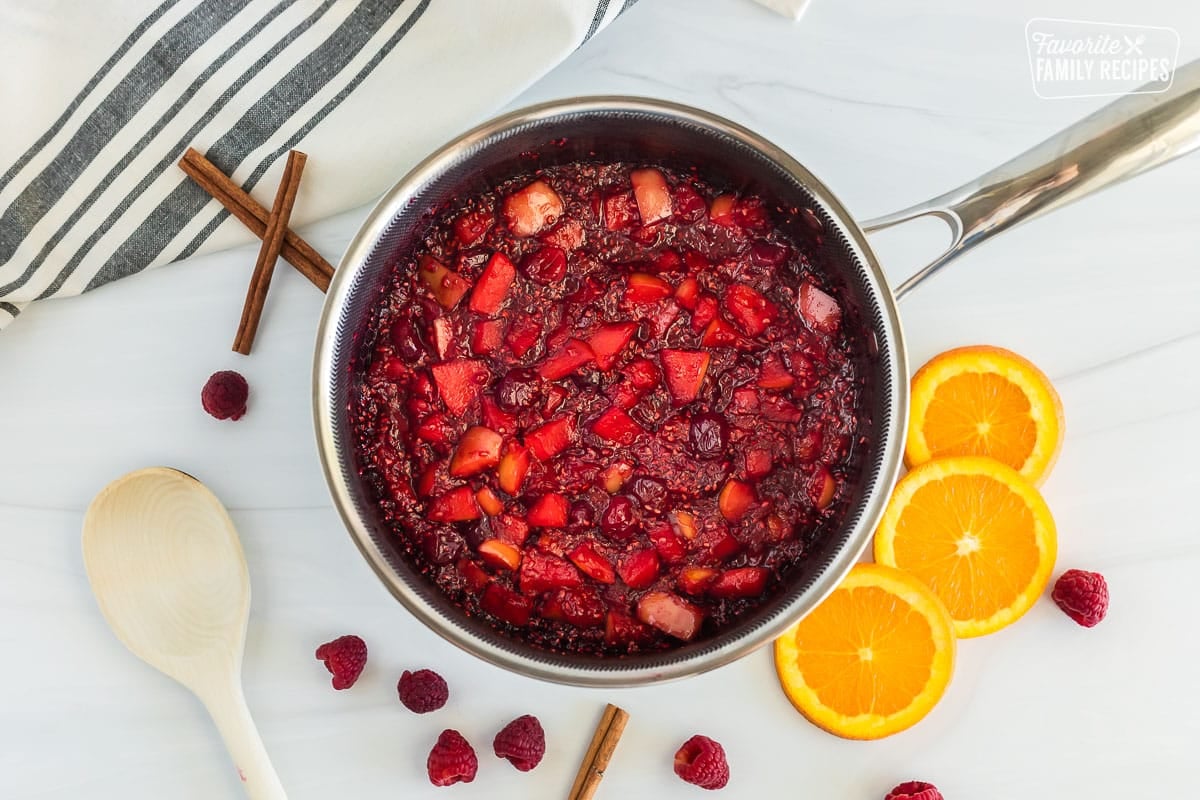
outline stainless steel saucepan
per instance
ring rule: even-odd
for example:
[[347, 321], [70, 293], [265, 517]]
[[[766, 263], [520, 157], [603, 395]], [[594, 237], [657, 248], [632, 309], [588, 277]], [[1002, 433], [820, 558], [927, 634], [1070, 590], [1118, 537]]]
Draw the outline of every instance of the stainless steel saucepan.
[[[829, 189], [794, 158], [750, 130], [701, 110], [650, 99], [615, 97], [578, 98], [535, 106], [497, 118], [459, 137], [422, 162], [385, 195], [349, 245], [328, 292], [316, 346], [313, 393], [315, 426], [321, 458], [333, 499], [355, 543], [390, 592], [420, 620], [453, 643], [490, 662], [529, 676], [562, 683], [598, 686], [639, 685], [696, 674], [729, 663], [771, 640], [815, 607], [836, 586], [858, 558], [877, 524], [900, 467], [908, 414], [908, 365], [895, 301], [971, 247], [1012, 226], [1184, 154], [1200, 145], [1200, 61], [1178, 69], [1166, 93], [1127, 95], [975, 181], [917, 206], [860, 225]], [[812, 247], [813, 262], [837, 288], [852, 325], [856, 320], [863, 333], [868, 394], [863, 414], [869, 421], [869, 445], [864, 448], [843, 525], [824, 539], [788, 577], [785, 589], [757, 612], [713, 638], [661, 653], [615, 658], [550, 653], [504, 635], [464, 613], [408, 565], [394, 538], [381, 526], [356, 465], [348, 407], [363, 366], [359, 341], [394, 263], [418, 241], [439, 207], [528, 169], [532, 152], [542, 165], [590, 158], [699, 167], [714, 182], [758, 193], [803, 211], [784, 223]], [[944, 253], [894, 290], [888, 285], [865, 234], [925, 215], [942, 218], [952, 229], [953, 243]]]

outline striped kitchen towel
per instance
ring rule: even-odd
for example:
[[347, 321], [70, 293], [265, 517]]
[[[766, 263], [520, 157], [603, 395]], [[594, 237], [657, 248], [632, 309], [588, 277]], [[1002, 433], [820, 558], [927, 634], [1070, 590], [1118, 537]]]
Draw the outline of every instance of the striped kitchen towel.
[[32, 301], [86, 292], [111, 281], [196, 254], [250, 242], [252, 236], [175, 166], [188, 146], [194, 146], [241, 185], [258, 192], [267, 207], [291, 147], [311, 155], [293, 224], [298, 225], [368, 202], [435, 147], [499, 108], [637, 0], [122, 0], [116, 3], [69, 0], [6, 0], [0, 6], [0, 102], [7, 111], [0, 132], [0, 328]]

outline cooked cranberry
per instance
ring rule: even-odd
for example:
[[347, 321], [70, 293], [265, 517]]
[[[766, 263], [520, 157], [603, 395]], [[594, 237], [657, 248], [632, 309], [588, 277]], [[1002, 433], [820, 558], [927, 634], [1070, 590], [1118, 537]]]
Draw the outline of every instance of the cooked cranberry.
[[603, 532], [610, 538], [623, 540], [629, 538], [634, 532], [637, 522], [637, 513], [633, 502], [629, 497], [619, 495], [610, 499], [609, 503], [600, 520], [600, 526]]
[[665, 483], [655, 478], [644, 476], [636, 476], [629, 481], [626, 487], [631, 494], [639, 501], [644, 508], [651, 511], [660, 511], [664, 509], [668, 494], [668, 489]]
[[577, 500], [571, 506], [568, 521], [569, 525], [573, 527], [589, 527], [593, 525], [594, 521], [594, 511], [591, 505], [587, 501], [581, 500]]
[[689, 444], [693, 453], [700, 459], [711, 460], [722, 457], [725, 453], [729, 438], [729, 431], [728, 424], [722, 416], [713, 412], [705, 412], [695, 416], [692, 420], [689, 432]]
[[566, 255], [562, 249], [553, 245], [544, 245], [521, 261], [521, 269], [531, 280], [543, 284], [549, 284], [562, 280], [566, 273], [567, 266]]
[[397, 354], [405, 360], [416, 360], [424, 351], [424, 343], [419, 330], [409, 319], [402, 319], [392, 326], [390, 333], [390, 338]]
[[422, 549], [433, 564], [445, 564], [455, 559], [462, 551], [465, 544], [463, 538], [453, 530], [446, 528], [427, 529], [422, 538]]
[[526, 368], [516, 368], [508, 371], [500, 380], [495, 389], [496, 401], [503, 410], [512, 412], [530, 408], [536, 405], [542, 394], [542, 380], [534, 370]]

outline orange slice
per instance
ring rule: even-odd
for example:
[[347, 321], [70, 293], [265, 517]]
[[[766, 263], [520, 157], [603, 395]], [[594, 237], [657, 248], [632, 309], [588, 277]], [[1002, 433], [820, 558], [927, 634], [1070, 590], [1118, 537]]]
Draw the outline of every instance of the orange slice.
[[814, 724], [836, 735], [853, 739], [877, 739], [905, 730], [927, 715], [945, 692], [953, 672], [955, 639], [950, 618], [938, 598], [920, 581], [894, 568], [873, 564], [861, 564], [854, 567], [844, 581], [818, 607], [775, 641], [775, 665], [783, 690], [795, 707]]
[[999, 630], [1022, 616], [1043, 592], [1056, 558], [1056, 527], [1048, 507], [1038, 491], [1013, 469], [990, 458], [968, 456], [935, 460], [917, 467], [899, 481], [877, 530], [874, 543], [875, 561], [909, 572], [930, 587], [948, 609], [959, 638], [979, 636]]
[[989, 456], [1008, 465], [1037, 486], [1048, 473], [1056, 460], [1064, 434], [1062, 401], [1044, 373], [1026, 359], [1005, 349], [987, 346], [973, 346], [954, 349], [937, 356], [921, 368], [912, 380], [911, 407], [905, 458], [910, 467], [944, 456], [977, 455]]

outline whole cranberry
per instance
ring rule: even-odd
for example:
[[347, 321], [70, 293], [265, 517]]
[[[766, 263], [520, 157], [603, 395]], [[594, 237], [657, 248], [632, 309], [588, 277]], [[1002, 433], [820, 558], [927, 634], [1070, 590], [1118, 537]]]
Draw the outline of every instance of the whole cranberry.
[[390, 338], [398, 356], [409, 361], [417, 359], [424, 351], [424, 343], [419, 328], [413, 324], [411, 320], [401, 319], [394, 324], [390, 331]]
[[496, 387], [496, 401], [503, 410], [511, 412], [522, 410], [534, 406], [540, 398], [542, 393], [542, 384], [541, 379], [533, 369], [517, 368], [509, 371], [501, 378]]
[[653, 511], [661, 511], [665, 506], [668, 496], [668, 489], [665, 483], [655, 478], [644, 476], [636, 476], [627, 484], [627, 490], [641, 503], [643, 507]]
[[713, 460], [719, 458], [724, 454], [728, 444], [729, 432], [728, 424], [722, 416], [713, 412], [705, 412], [695, 416], [692, 420], [689, 432], [689, 444], [694, 454], [702, 460]]
[[591, 505], [585, 501], [581, 500], [577, 500], [572, 505], [570, 509], [568, 522], [571, 527], [590, 527], [594, 522], [594, 511]]
[[612, 498], [601, 517], [600, 524], [601, 530], [611, 539], [628, 539], [634, 532], [637, 522], [637, 512], [632, 499], [619, 495]]

